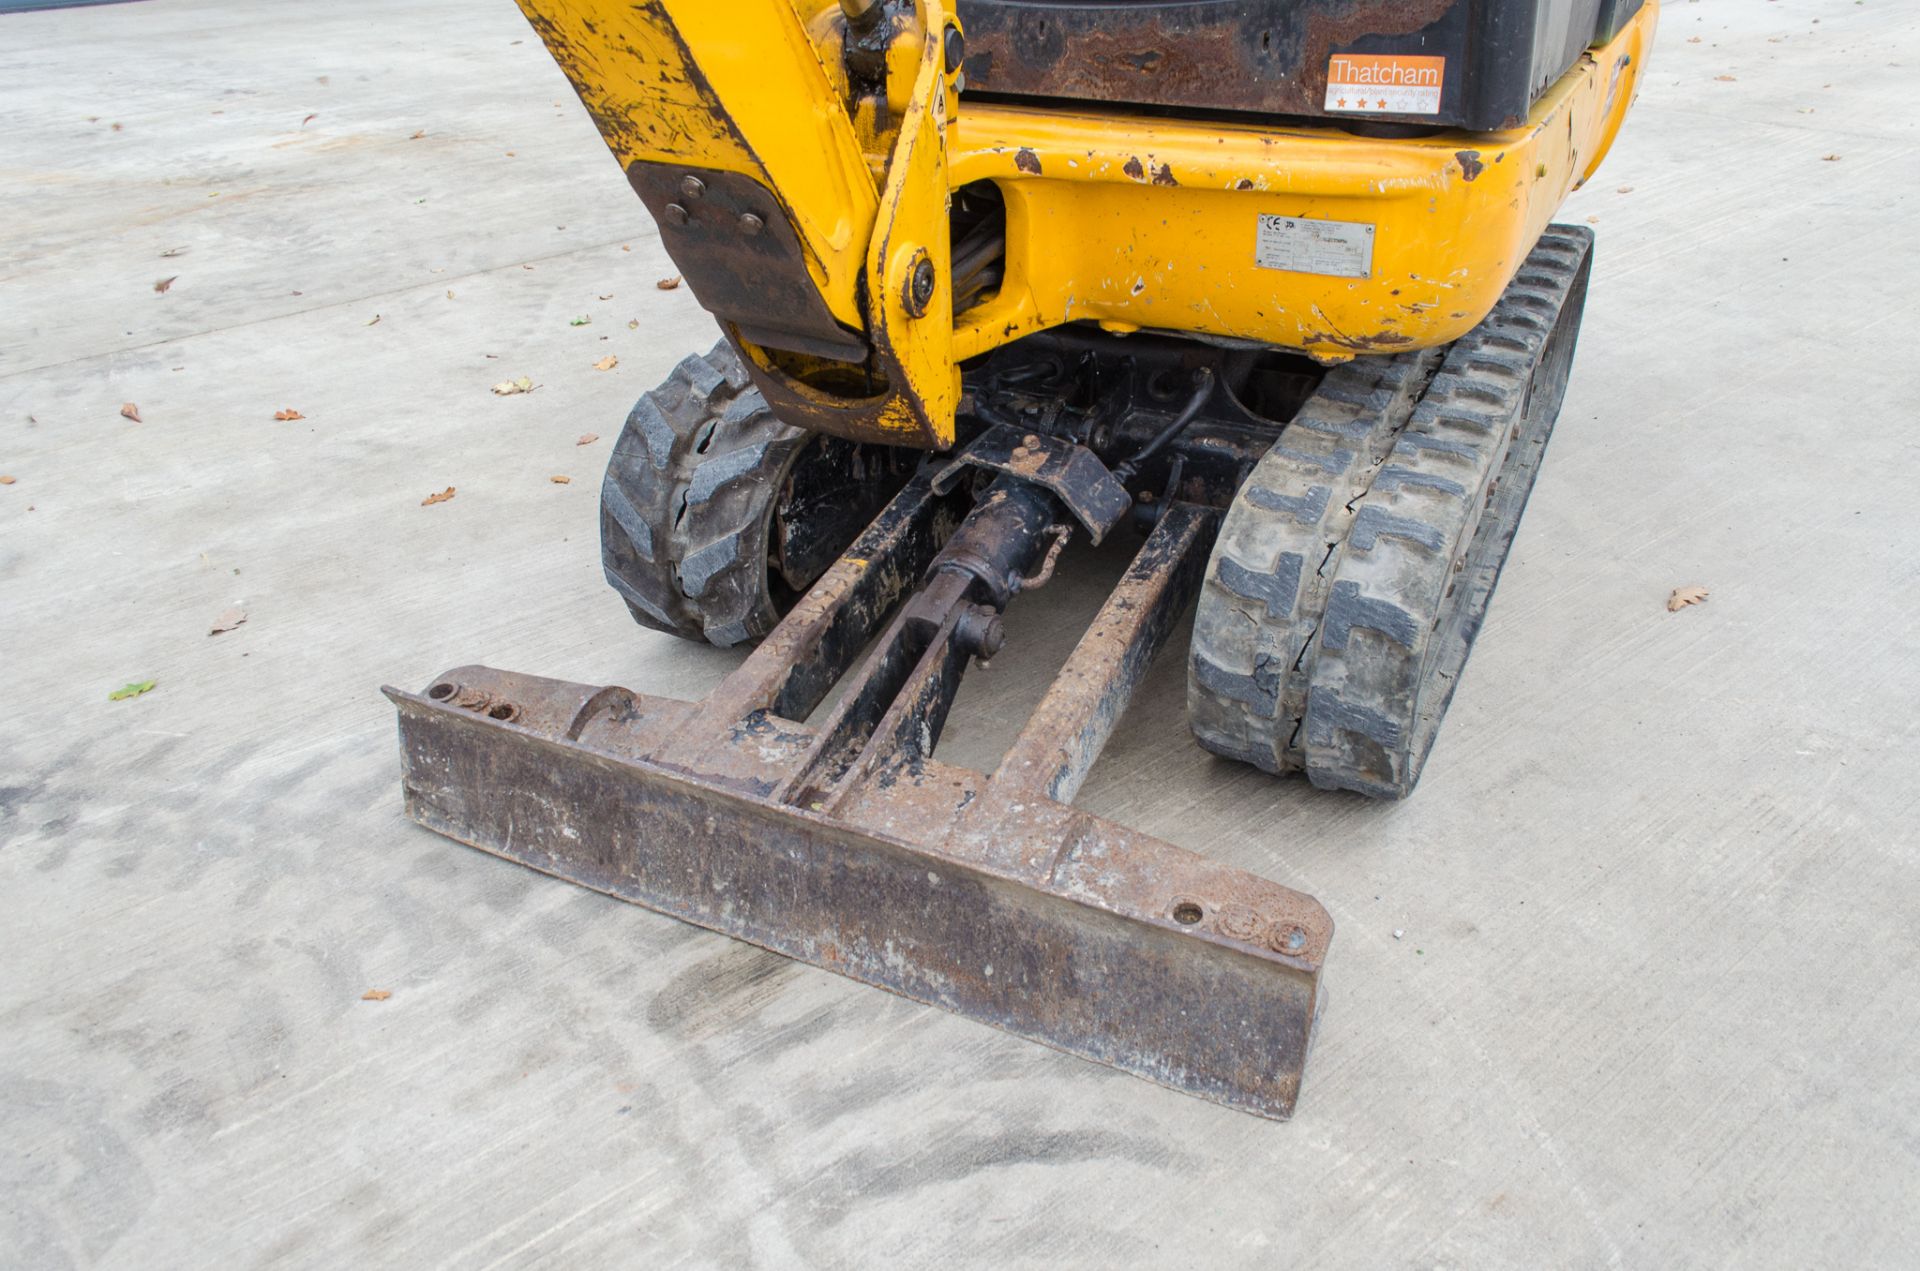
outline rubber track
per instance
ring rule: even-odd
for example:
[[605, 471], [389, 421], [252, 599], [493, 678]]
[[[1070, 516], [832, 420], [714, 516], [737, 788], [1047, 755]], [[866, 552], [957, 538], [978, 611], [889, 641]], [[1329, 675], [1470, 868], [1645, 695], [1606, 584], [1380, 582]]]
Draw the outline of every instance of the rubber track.
[[[1315, 480], [1296, 464], [1259, 466], [1226, 519], [1197, 618], [1189, 704], [1202, 744], [1276, 772], [1303, 768], [1316, 785], [1400, 798], [1414, 788], [1491, 597], [1564, 393], [1584, 292], [1591, 232], [1555, 225], [1543, 236], [1487, 320], [1445, 350], [1437, 372], [1420, 386], [1412, 403], [1390, 398], [1365, 420], [1368, 438], [1387, 437], [1387, 452], [1360, 474], [1364, 481], [1336, 515], [1314, 520], [1323, 559], [1283, 612], [1249, 603], [1287, 592], [1288, 553], [1301, 554], [1300, 518], [1275, 513], [1314, 493]], [[1303, 419], [1288, 428], [1274, 449], [1301, 450], [1298, 425]], [[1291, 652], [1284, 678], [1261, 675]], [[1275, 682], [1270, 715], [1262, 688]]]
[[1354, 522], [1353, 502], [1366, 491], [1440, 360], [1437, 350], [1355, 360], [1329, 370], [1320, 386], [1243, 483], [1218, 536], [1196, 613], [1189, 668], [1189, 717], [1194, 734], [1206, 749], [1278, 773], [1299, 770], [1305, 761], [1295, 741], [1306, 707], [1308, 670], [1304, 657], [1324, 609], [1336, 552]]
[[808, 437], [802, 430], [782, 424], [770, 411], [730, 345], [723, 340], [705, 355], [690, 355], [656, 388], [641, 396], [630, 414], [614, 450], [601, 490], [602, 561], [607, 578], [640, 624], [684, 638], [726, 647], [765, 636], [781, 616], [768, 586], [769, 528], [782, 482]]

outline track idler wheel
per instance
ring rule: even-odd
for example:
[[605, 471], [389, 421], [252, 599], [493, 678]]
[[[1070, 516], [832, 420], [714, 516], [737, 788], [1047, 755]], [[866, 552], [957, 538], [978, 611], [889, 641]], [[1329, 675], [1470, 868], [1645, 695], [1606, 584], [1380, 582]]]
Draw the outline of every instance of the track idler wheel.
[[1487, 320], [1443, 351], [1358, 359], [1331, 372], [1240, 489], [1221, 528], [1198, 605], [1190, 660], [1189, 707], [1194, 733], [1207, 749], [1275, 772], [1304, 771], [1315, 785], [1398, 799], [1414, 788], [1494, 590], [1563, 398], [1584, 303], [1592, 237], [1584, 228], [1553, 226], [1545, 233]]

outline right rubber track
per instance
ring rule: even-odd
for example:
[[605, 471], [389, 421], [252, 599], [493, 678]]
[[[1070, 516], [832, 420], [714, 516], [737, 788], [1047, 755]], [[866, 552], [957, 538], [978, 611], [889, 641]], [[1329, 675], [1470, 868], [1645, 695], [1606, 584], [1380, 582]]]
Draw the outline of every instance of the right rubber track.
[[1489, 317], [1443, 353], [1359, 359], [1333, 371], [1245, 483], [1223, 523], [1196, 615], [1189, 679], [1190, 715], [1197, 738], [1210, 750], [1276, 772], [1304, 770], [1315, 784], [1397, 799], [1414, 788], [1498, 579], [1564, 393], [1584, 297], [1591, 233], [1555, 225], [1543, 236]]

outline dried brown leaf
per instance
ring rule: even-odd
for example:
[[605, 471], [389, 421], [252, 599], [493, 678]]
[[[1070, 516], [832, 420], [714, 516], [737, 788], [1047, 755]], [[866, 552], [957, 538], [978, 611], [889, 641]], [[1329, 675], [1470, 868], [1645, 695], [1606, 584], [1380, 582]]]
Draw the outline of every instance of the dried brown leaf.
[[247, 613], [239, 607], [230, 607], [222, 612], [214, 621], [208, 634], [214, 636], [230, 631], [247, 621]]
[[380, 324], [382, 319], [382, 315], [376, 314], [373, 318], [363, 325], [370, 326]]
[[682, 280], [681, 276], [673, 276], [660, 279], [655, 283], [658, 290], [668, 291], [676, 289], [681, 285]]
[[1672, 591], [1667, 601], [1667, 611], [1676, 612], [1685, 607], [1704, 603], [1710, 594], [1707, 588], [1695, 585], [1677, 588]]
[[143, 422], [139, 409], [134, 402], [125, 402], [120, 409], [120, 415], [136, 423]]
[[1832, 162], [1841, 160], [1841, 156], [1837, 153], [1830, 153], [1823, 156], [1823, 161]]
[[602, 301], [610, 300], [615, 297], [610, 292], [609, 294], [599, 295], [598, 299]]
[[512, 380], [503, 381], [492, 386], [491, 390], [494, 394], [504, 396], [521, 394], [531, 392], [535, 386], [529, 377], [522, 376]]
[[309, 113], [301, 122], [301, 126], [303, 129], [305, 125], [317, 117], [317, 113]]
[[391, 998], [392, 992], [387, 989], [368, 989], [362, 996], [361, 1000], [366, 1001], [378, 1002], [385, 1001]]
[[16, 478], [11, 475], [5, 474], [0, 474], [0, 486], [10, 486], [16, 483]]
[[595, 369], [602, 371], [609, 371], [618, 366], [618, 359], [616, 355], [609, 354], [593, 363]]
[[1634, 187], [1626, 185], [1617, 187], [1616, 193], [1624, 195], [1633, 192]]
[[424, 130], [418, 130], [409, 136], [408, 140], [415, 140], [424, 138], [426, 134]]
[[177, 279], [178, 275], [172, 276], [156, 281], [153, 285], [154, 292], [162, 294], [166, 293]]
[[297, 410], [290, 408], [286, 408], [275, 412], [273, 418], [278, 421], [294, 421], [306, 419], [303, 414]]
[[428, 506], [446, 502], [455, 497], [456, 487], [450, 486], [438, 493], [430, 494], [422, 500], [421, 506]]
[[1719, 82], [1737, 82], [1735, 76], [1726, 74], [1715, 76], [1715, 80]]
[[566, 475], [552, 475], [549, 479], [551, 483], [563, 485], [571, 483], [571, 477]]
[[177, 247], [166, 250], [159, 254], [161, 258], [174, 258], [185, 254], [189, 249], [186, 247]]
[[575, 444], [578, 446], [584, 446], [589, 445], [598, 440], [598, 434], [590, 433], [580, 435]]

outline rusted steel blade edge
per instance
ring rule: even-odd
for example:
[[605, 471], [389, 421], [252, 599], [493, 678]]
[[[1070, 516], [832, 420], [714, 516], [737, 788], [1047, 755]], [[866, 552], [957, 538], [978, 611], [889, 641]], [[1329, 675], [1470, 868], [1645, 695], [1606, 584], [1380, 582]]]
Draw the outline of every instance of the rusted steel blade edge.
[[[968, 784], [958, 770], [934, 763], [836, 817], [754, 798], [637, 760], [646, 728], [671, 728], [688, 704], [533, 677], [463, 667], [469, 678], [491, 677], [489, 692], [444, 701], [387, 688], [399, 711], [408, 814], [431, 829], [506, 859], [1224, 1105], [1278, 1119], [1291, 1114], [1315, 1024], [1320, 969], [1332, 923], [1312, 898], [1050, 801], [1008, 802], [972, 773], [980, 798], [962, 798], [946, 821], [915, 808], [927, 838], [905, 842], [894, 816], [876, 817], [877, 800], [911, 802], [916, 778], [944, 789]], [[607, 745], [608, 721], [587, 729], [602, 745], [572, 741], [587, 711], [608, 712], [636, 733], [634, 745]]]

